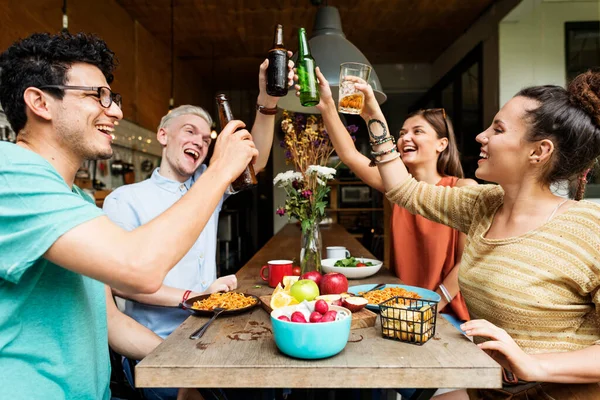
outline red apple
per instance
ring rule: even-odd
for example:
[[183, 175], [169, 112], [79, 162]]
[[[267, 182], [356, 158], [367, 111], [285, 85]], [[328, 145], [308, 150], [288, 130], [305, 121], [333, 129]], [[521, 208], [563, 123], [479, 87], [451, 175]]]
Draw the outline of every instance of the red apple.
[[321, 295], [326, 294], [339, 294], [348, 291], [348, 282], [347, 277], [340, 273], [332, 272], [326, 274], [323, 276], [319, 285]]
[[368, 304], [368, 300], [362, 297], [346, 297], [342, 299], [342, 306], [348, 309], [352, 312], [356, 312], [361, 310], [362, 309]]
[[318, 285], [319, 285], [322, 278], [322, 274], [317, 271], [309, 271], [302, 275], [300, 279], [309, 279], [313, 281]]
[[342, 304], [342, 299], [341, 295], [335, 294], [331, 294], [329, 295], [320, 295], [315, 298], [315, 300], [324, 300], [327, 304], [341, 306]]

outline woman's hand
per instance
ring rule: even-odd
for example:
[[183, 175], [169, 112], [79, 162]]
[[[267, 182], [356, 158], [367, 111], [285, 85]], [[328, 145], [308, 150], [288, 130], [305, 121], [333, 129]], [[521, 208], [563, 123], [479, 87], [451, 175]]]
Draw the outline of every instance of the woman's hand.
[[374, 94], [372, 87], [364, 80], [362, 78], [355, 76], [346, 76], [345, 78], [347, 81], [354, 82], [355, 88], [364, 94], [364, 105], [360, 115], [365, 121], [369, 121], [371, 118], [378, 117], [382, 116], [383, 114]]
[[[335, 108], [335, 103], [333, 99], [331, 89], [328, 82], [324, 76], [321, 72], [319, 67], [316, 67], [316, 75], [318, 80], [320, 96], [320, 102], [316, 106], [317, 109], [322, 112], [329, 108]], [[295, 83], [294, 87], [296, 91], [296, 96], [300, 96], [300, 86], [298, 83], [298, 75], [294, 75], [294, 79]]]
[[546, 375], [541, 362], [533, 356], [527, 354], [523, 351], [506, 331], [485, 320], [472, 320], [461, 325], [461, 329], [469, 336], [477, 336], [492, 339], [477, 345], [482, 349], [503, 367], [515, 374], [519, 379], [527, 381], [543, 381]]

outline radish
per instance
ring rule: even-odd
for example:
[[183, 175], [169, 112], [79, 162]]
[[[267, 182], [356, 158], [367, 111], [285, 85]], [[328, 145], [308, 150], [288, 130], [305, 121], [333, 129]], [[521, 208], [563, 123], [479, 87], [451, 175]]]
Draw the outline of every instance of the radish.
[[309, 320], [312, 323], [317, 323], [322, 321], [323, 315], [317, 311], [311, 313]]
[[318, 300], [317, 300], [315, 304], [315, 312], [317, 312], [324, 315], [324, 314], [328, 312], [329, 308], [329, 307], [326, 301], [322, 299]]
[[303, 313], [297, 311], [291, 314], [291, 322], [302, 323], [307, 323], [306, 319]]

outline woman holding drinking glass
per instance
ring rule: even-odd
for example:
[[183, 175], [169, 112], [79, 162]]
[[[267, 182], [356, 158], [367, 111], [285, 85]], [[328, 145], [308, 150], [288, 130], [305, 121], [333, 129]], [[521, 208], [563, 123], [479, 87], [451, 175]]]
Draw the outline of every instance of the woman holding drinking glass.
[[[466, 236], [455, 229], [426, 219], [418, 215], [414, 215], [394, 204], [392, 212], [391, 230], [392, 240], [392, 265], [397, 276], [406, 284], [427, 288], [440, 294], [442, 300], [438, 306], [439, 310], [450, 304], [444, 311], [463, 321], [468, 320], [468, 313], [463, 299], [459, 292], [457, 274]], [[476, 185], [474, 180], [464, 178], [451, 122], [443, 109], [430, 109], [414, 112], [407, 117], [400, 132], [396, 151], [401, 155], [405, 164], [417, 180], [440, 186], [457, 187]], [[385, 192], [383, 181], [379, 173], [370, 160], [357, 150], [353, 141], [339, 118], [328, 83], [317, 67], [317, 74], [320, 84], [321, 99], [317, 107], [321, 112], [330, 138], [340, 159], [364, 182], [380, 192]], [[394, 140], [389, 136], [385, 147], [390, 149]], [[349, 76], [348, 79], [359, 79]]]
[[[476, 177], [499, 184], [454, 188], [437, 186], [414, 180], [397, 153], [390, 152], [375, 158], [388, 198], [394, 203], [434, 221], [451, 226], [468, 235], [458, 279], [472, 319], [461, 328], [504, 367], [506, 384], [503, 390], [469, 390], [470, 399], [600, 399], [600, 263], [600, 205], [581, 200], [588, 174], [600, 155], [600, 72], [587, 72], [574, 79], [567, 90], [557, 86], [541, 86], [523, 89], [500, 110], [489, 128], [476, 137], [482, 148]], [[362, 114], [366, 120], [374, 153], [379, 154], [389, 149], [387, 124], [369, 85], [357, 83], [355, 87], [365, 93], [365, 106]], [[573, 200], [559, 198], [549, 189], [552, 183], [577, 180], [578, 188]], [[462, 398], [458, 391], [448, 395]]]

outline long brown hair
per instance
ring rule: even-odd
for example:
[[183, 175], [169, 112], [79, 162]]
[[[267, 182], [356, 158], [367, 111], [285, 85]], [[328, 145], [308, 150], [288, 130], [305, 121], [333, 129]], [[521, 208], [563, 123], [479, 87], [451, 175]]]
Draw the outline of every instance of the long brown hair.
[[438, 139], [444, 138], [448, 138], [448, 146], [439, 154], [437, 162], [437, 172], [443, 176], [452, 176], [464, 179], [464, 175], [457, 147], [452, 123], [443, 108], [436, 108], [434, 109], [422, 109], [409, 114], [406, 119], [416, 116], [423, 117], [434, 130], [436, 132]]

